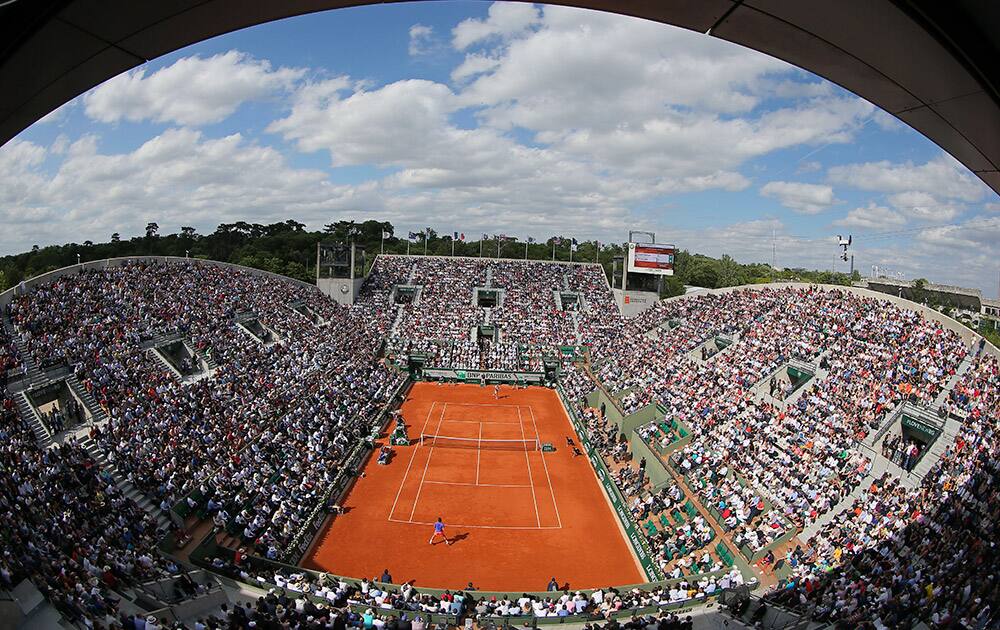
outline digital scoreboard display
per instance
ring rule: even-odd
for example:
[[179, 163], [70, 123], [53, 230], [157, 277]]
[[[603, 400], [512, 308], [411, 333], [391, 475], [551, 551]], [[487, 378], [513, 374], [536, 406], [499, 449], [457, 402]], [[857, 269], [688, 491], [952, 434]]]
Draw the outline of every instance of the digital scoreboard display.
[[631, 273], [643, 273], [665, 275], [673, 275], [675, 247], [673, 244], [645, 243], [629, 243], [627, 266], [627, 271]]

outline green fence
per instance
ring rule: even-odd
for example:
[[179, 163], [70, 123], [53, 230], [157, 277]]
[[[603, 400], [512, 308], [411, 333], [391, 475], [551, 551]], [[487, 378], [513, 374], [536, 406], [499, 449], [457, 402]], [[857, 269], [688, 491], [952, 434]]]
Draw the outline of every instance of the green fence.
[[[628, 508], [626, 500], [614, 482], [601, 454], [595, 449], [589, 440], [586, 427], [577, 416], [575, 408], [567, 399], [561, 385], [557, 385], [557, 391], [563, 404], [567, 411], [584, 451], [587, 455], [603, 487], [648, 579], [652, 581], [663, 580], [664, 576], [658, 567], [645, 536]], [[602, 395], [601, 390], [597, 390]]]

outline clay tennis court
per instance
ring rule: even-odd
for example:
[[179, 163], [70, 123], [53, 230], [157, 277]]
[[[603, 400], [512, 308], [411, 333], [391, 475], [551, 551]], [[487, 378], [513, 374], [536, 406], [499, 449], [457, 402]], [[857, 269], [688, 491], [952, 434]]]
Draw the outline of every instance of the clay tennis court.
[[[401, 407], [412, 445], [396, 447], [389, 465], [377, 465], [375, 456], [369, 459], [360, 478], [342, 504], [348, 511], [327, 523], [304, 561], [304, 566], [355, 577], [378, 577], [387, 567], [396, 583], [414, 580], [419, 587], [462, 588], [471, 580], [478, 589], [505, 591], [544, 590], [551, 577], [572, 588], [630, 584], [646, 581], [585, 456], [574, 457], [565, 437], [577, 438], [555, 391], [541, 387], [522, 389], [502, 386], [499, 399], [494, 399], [493, 386], [417, 383]], [[440, 515], [454, 544], [429, 544], [434, 522]], [[539, 446], [549, 441], [557, 451], [544, 453]]]

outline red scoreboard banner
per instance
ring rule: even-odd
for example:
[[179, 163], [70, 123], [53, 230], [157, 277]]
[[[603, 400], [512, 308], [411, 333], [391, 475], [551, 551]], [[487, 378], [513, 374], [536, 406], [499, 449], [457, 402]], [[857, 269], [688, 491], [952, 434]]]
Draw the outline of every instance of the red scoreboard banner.
[[628, 272], [648, 273], [663, 275], [673, 275], [675, 246], [671, 244], [629, 243], [628, 264]]

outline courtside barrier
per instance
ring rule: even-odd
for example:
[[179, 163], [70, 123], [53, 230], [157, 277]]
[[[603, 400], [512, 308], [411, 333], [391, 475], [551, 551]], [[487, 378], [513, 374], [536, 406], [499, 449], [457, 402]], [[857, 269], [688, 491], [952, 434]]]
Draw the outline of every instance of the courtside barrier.
[[560, 384], [556, 385], [556, 390], [576, 432], [584, 451], [587, 455], [606, 494], [648, 579], [652, 581], [660, 581], [665, 578], [656, 562], [645, 536], [627, 506], [627, 502], [615, 483], [601, 455], [590, 442], [586, 426], [580, 421], [573, 406], [568, 400]]

